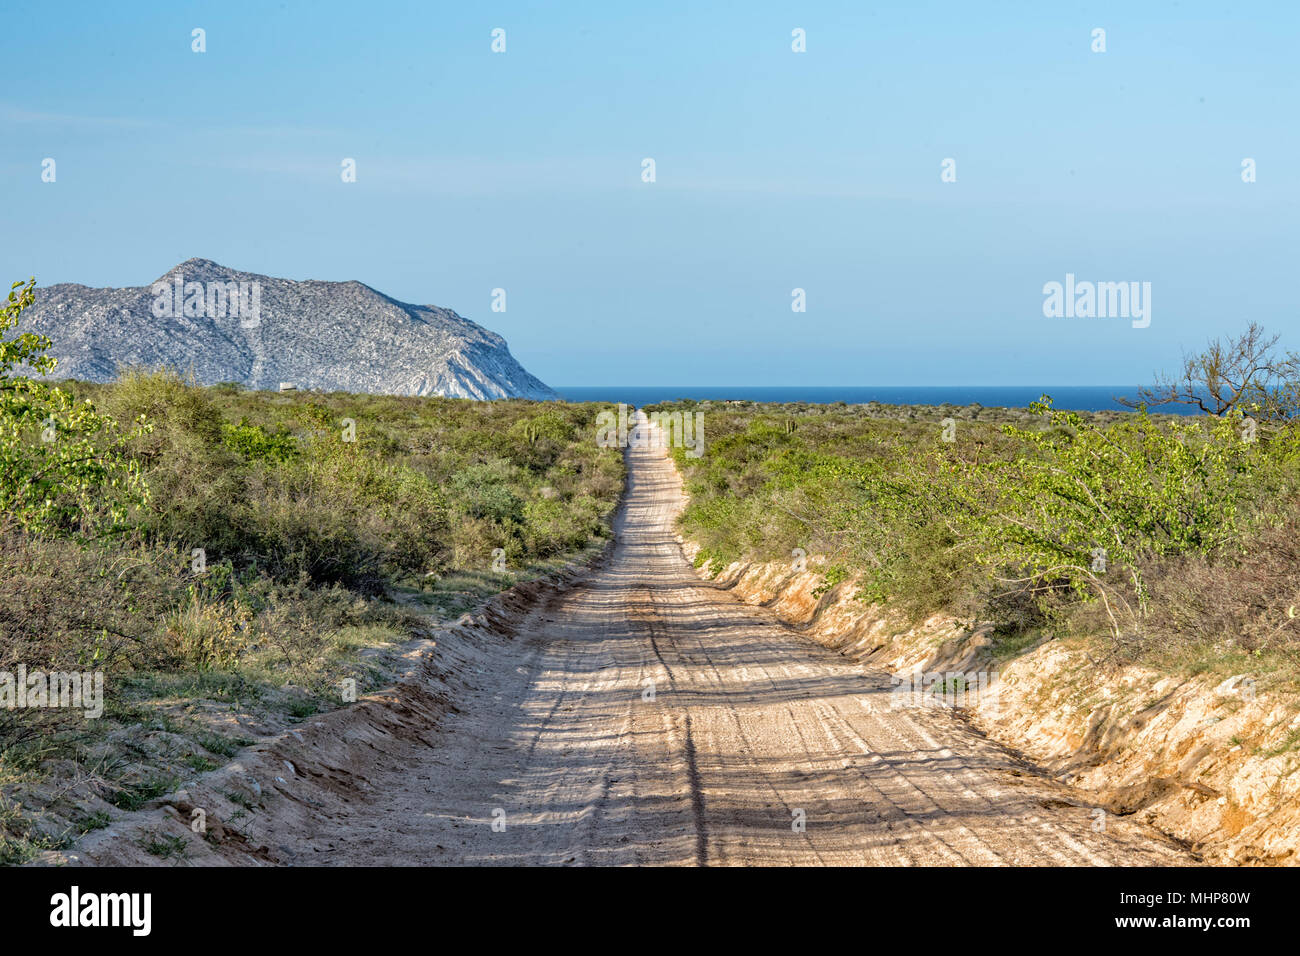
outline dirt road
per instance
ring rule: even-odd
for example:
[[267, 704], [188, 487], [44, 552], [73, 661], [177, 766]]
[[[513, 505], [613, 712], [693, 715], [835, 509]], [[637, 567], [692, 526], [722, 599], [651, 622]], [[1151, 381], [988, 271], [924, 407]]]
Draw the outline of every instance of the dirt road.
[[1149, 829], [1093, 809], [1087, 798], [1046, 778], [941, 709], [891, 708], [889, 675], [865, 670], [696, 576], [675, 539], [672, 521], [683, 504], [680, 479], [661, 449], [629, 450], [629, 483], [613, 549], [602, 566], [564, 589], [537, 588], [516, 596], [477, 626], [453, 629], [421, 660], [414, 679], [263, 745], [158, 807], [89, 837], [68, 863], [157, 863], [140, 847], [163, 829], [185, 838], [195, 806], [203, 808], [213, 832], [187, 845], [191, 863], [326, 865], [374, 864], [1023, 865], [1188, 864], [1193, 858]]
[[418, 763], [393, 766], [386, 777], [373, 778], [370, 798], [344, 806], [304, 847], [300, 862], [520, 864], [871, 864], [880, 865], [1051, 864], [1071, 865], [1187, 863], [1187, 856], [1150, 832], [1112, 816], [1099, 823], [1087, 800], [1042, 777], [941, 710], [891, 709], [888, 676], [866, 672], [697, 577], [674, 538], [673, 520], [682, 503], [680, 479], [661, 449], [629, 450], [629, 487], [612, 555], [600, 571], [518, 623], [509, 658], [480, 664], [472, 693], [445, 716]]

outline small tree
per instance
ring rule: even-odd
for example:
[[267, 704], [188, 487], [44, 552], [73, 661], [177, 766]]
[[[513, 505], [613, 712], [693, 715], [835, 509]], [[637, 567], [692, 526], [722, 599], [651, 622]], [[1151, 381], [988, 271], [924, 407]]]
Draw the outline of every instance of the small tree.
[[131, 437], [149, 429], [142, 415], [133, 431], [125, 434], [113, 419], [98, 413], [88, 399], [79, 403], [66, 391], [13, 372], [24, 369], [43, 376], [54, 369], [58, 360], [46, 354], [51, 345], [49, 338], [27, 331], [7, 340], [3, 334], [17, 325], [23, 311], [34, 303], [35, 280], [14, 283], [0, 314], [0, 534], [16, 527], [35, 533], [104, 532], [120, 528], [131, 505], [145, 502], [148, 495], [137, 464], [126, 456], [123, 446]]
[[1184, 356], [1182, 372], [1176, 377], [1158, 374], [1155, 385], [1141, 388], [1136, 399], [1119, 399], [1128, 407], [1157, 406], [1174, 403], [1195, 406], [1205, 413], [1222, 417], [1235, 412], [1268, 421], [1287, 420], [1300, 414], [1300, 356], [1293, 352], [1281, 353], [1277, 350], [1278, 335], [1269, 336], [1258, 323], [1251, 323], [1243, 334], [1223, 341], [1215, 339], [1200, 354]]
[[1149, 594], [1141, 569], [1155, 559], [1178, 554], [1203, 554], [1240, 539], [1244, 524], [1242, 500], [1261, 464], [1254, 444], [1241, 440], [1235, 420], [1225, 417], [1207, 420], [1188, 417], [1159, 426], [1144, 413], [1102, 428], [1074, 412], [1054, 409], [1046, 395], [1029, 408], [1046, 418], [1051, 427], [1043, 431], [1004, 425], [1003, 432], [1033, 448], [1013, 461], [993, 463], [981, 473], [990, 483], [985, 495], [991, 506], [971, 527], [968, 533], [980, 542], [987, 565], [1024, 570], [1026, 582], [1054, 579], [1066, 582], [1080, 595], [1096, 594], [1104, 600], [1118, 639], [1121, 630], [1112, 601], [1128, 602], [1111, 582], [1117, 574], [1127, 578], [1138, 606], [1129, 609], [1135, 622], [1145, 613]]

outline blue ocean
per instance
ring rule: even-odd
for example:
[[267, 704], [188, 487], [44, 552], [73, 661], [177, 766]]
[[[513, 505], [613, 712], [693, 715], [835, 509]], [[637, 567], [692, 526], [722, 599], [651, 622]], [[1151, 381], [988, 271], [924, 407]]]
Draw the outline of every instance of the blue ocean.
[[[1044, 394], [1050, 395], [1056, 408], [1082, 411], [1125, 410], [1116, 398], [1136, 396], [1136, 386], [829, 386], [654, 386], [612, 385], [556, 387], [556, 391], [571, 402], [592, 401], [621, 402], [638, 407], [660, 402], [685, 399], [704, 400], [742, 400], [784, 403], [788, 402], [865, 404], [873, 401], [893, 405], [919, 404], [964, 406], [974, 403], [987, 407], [1024, 407]], [[1157, 410], [1166, 413], [1192, 413], [1194, 409], [1179, 405], [1167, 405]]]

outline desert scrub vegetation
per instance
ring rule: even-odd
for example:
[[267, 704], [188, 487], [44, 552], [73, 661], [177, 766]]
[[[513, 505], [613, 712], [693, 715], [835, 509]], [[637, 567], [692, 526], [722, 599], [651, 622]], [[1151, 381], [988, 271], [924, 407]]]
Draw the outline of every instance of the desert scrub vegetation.
[[735, 560], [789, 561], [795, 547], [819, 557], [824, 590], [852, 575], [858, 582], [857, 598], [895, 609], [912, 622], [937, 612], [995, 623], [999, 649], [1011, 655], [1046, 637], [1073, 637], [1090, 642], [1102, 659], [1140, 661], [1182, 671], [1249, 672], [1265, 683], [1300, 684], [1300, 424], [1275, 395], [1252, 396], [1248, 387], [1216, 415], [1158, 415], [1143, 406], [1132, 412], [1077, 413], [1055, 409], [1047, 396], [1027, 409], [696, 403], [661, 404], [646, 411], [705, 411], [710, 442], [700, 459], [672, 450], [690, 496], [681, 529], [703, 547], [696, 561], [713, 570]]
[[400, 652], [436, 618], [456, 615], [504, 588], [600, 547], [623, 484], [622, 461], [597, 449], [592, 428], [600, 406], [301, 392], [254, 392], [229, 383], [204, 388], [177, 370], [126, 369], [113, 384], [41, 381], [53, 367], [47, 339], [20, 331], [21, 312], [32, 302], [33, 283], [14, 285], [0, 322], [0, 672], [100, 671], [105, 675], [104, 717], [92, 721], [69, 709], [0, 708], [0, 862], [17, 862], [76, 837], [86, 821], [156, 796], [157, 787], [218, 765], [257, 736], [340, 703], [339, 683], [351, 677], [361, 693], [390, 682], [404, 663]]

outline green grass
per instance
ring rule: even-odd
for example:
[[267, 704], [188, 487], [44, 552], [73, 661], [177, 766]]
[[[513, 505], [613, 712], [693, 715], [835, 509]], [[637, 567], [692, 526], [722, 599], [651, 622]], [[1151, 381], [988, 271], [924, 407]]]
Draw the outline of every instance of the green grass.
[[76, 827], [82, 833], [92, 832], [92, 831], [105, 828], [111, 823], [112, 817], [105, 811], [96, 811], [83, 817], [76, 821]]
[[158, 834], [142, 838], [141, 847], [149, 854], [165, 860], [184, 860], [188, 855], [188, 841], [181, 837], [164, 834]]
[[184, 763], [192, 770], [199, 773], [207, 772], [216, 769], [220, 764], [216, 761], [208, 757], [198, 754], [186, 754], [183, 759]]
[[251, 745], [254, 741], [250, 738], [230, 737], [215, 733], [207, 732], [199, 732], [194, 734], [194, 740], [209, 752], [220, 757], [231, 758], [244, 747]]

